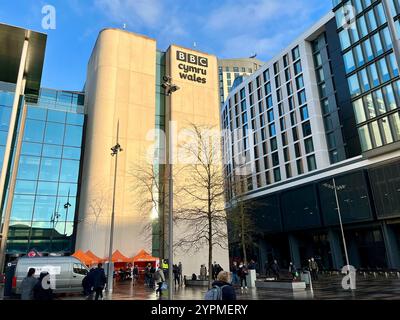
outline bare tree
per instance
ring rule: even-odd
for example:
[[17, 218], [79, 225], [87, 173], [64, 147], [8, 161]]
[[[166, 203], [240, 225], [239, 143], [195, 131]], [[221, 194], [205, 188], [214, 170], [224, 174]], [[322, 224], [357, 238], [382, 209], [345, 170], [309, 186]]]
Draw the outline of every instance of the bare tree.
[[219, 130], [212, 127], [202, 126], [191, 124], [189, 131], [191, 138], [183, 143], [180, 148], [185, 158], [190, 160], [183, 167], [179, 175], [180, 179], [175, 184], [177, 188], [176, 192], [177, 194], [175, 204], [175, 220], [184, 230], [175, 246], [184, 250], [191, 251], [208, 246], [208, 257], [209, 287], [211, 287], [212, 273], [213, 249], [217, 246], [223, 248], [227, 247], [226, 213], [224, 209], [224, 182], [221, 158], [221, 146]]
[[247, 251], [250, 246], [254, 245], [254, 240], [253, 238], [256, 233], [256, 226], [253, 219], [253, 211], [256, 207], [256, 203], [250, 200], [246, 200], [244, 196], [245, 184], [247, 180], [247, 176], [238, 175], [234, 175], [230, 187], [233, 192], [232, 196], [230, 198], [227, 219], [228, 217], [229, 233], [229, 238], [232, 243], [238, 243], [242, 250], [242, 257], [245, 264], [248, 262], [247, 255]]

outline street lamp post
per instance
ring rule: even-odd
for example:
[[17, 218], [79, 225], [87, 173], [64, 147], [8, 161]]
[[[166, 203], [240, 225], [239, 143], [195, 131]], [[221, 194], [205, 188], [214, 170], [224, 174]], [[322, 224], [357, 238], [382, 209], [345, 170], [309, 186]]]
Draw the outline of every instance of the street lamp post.
[[119, 143], [119, 122], [118, 120], [117, 129], [117, 134], [116, 145], [111, 148], [111, 156], [113, 157], [115, 156], [114, 179], [113, 191], [112, 208], [111, 222], [110, 237], [109, 255], [108, 264], [108, 269], [107, 290], [110, 294], [113, 289], [113, 270], [112, 265], [113, 243], [114, 228], [115, 216], [115, 201], [117, 173], [118, 160], [118, 156], [119, 152], [123, 151]]
[[[171, 137], [169, 137], [168, 142], [169, 149], [168, 166], [168, 170], [169, 200], [168, 235], [168, 289], [169, 299], [173, 301], [173, 287], [174, 283], [173, 278], [173, 168], [171, 158], [172, 149], [171, 144]], [[169, 76], [164, 76], [163, 78], [164, 82], [163, 82], [162, 86], [165, 90], [166, 96], [171, 96], [172, 94], [180, 89], [178, 86], [172, 83], [172, 78]], [[169, 118], [169, 122], [171, 119], [171, 103], [169, 103]]]
[[66, 236], [67, 234], [66, 229], [68, 218], [68, 213], [69, 207], [71, 207], [72, 206], [69, 201], [70, 194], [70, 190], [69, 188], [68, 194], [67, 201], [64, 205], [64, 209], [66, 209], [66, 213], [64, 229], [64, 235]]

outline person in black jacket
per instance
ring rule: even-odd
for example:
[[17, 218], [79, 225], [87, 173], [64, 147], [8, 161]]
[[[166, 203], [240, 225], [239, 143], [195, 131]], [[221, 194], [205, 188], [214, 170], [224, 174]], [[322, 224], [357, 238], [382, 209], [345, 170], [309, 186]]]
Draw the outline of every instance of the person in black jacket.
[[49, 273], [44, 271], [40, 273], [39, 279], [36, 285], [34, 286], [33, 290], [33, 294], [34, 300], [53, 300], [53, 291], [50, 287], [50, 280], [46, 277], [50, 274]]
[[221, 288], [222, 294], [222, 300], [236, 300], [236, 293], [234, 287], [230, 284], [229, 273], [226, 271], [221, 271], [217, 276], [217, 280], [212, 283], [212, 287], [217, 286]]
[[100, 296], [103, 300], [103, 294], [102, 292], [104, 288], [107, 281], [104, 270], [101, 263], [99, 263], [97, 268], [93, 271], [93, 287], [96, 293], [95, 298], [95, 300], [98, 300]]

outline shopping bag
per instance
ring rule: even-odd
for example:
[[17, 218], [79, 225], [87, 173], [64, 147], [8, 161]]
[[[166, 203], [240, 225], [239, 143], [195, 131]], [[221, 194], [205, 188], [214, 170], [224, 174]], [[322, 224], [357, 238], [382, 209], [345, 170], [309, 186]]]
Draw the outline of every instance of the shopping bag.
[[161, 286], [161, 290], [163, 291], [167, 290], [168, 286], [167, 288], [167, 283], [164, 282]]

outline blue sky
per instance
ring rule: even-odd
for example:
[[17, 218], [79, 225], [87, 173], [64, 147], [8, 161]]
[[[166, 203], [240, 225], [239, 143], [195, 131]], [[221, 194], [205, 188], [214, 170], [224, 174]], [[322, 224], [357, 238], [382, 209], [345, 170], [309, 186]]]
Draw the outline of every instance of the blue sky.
[[[81, 90], [84, 86], [87, 63], [99, 31], [107, 26], [121, 28], [125, 23], [128, 30], [147, 35], [157, 40], [159, 49], [164, 50], [172, 43], [189, 47], [195, 42], [198, 50], [212, 53], [222, 58], [248, 57], [256, 52], [261, 60], [268, 60], [286, 46], [331, 9], [331, 0], [216, 0], [212, 1], [200, 0], [51, 0], [47, 1], [37, 0], [0, 0], [0, 22], [48, 33], [48, 39], [42, 86], [70, 90]], [[56, 30], [42, 30], [42, 7], [48, 4], [56, 8]]]

